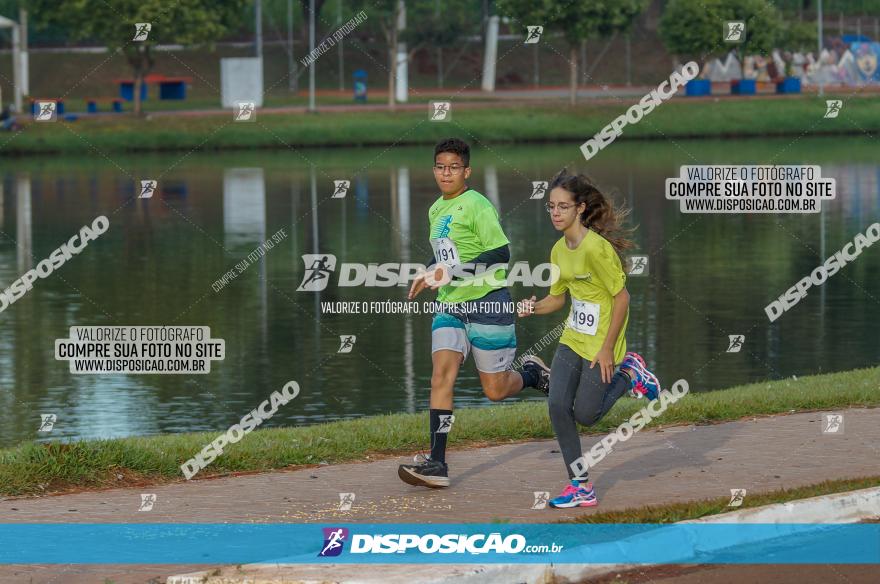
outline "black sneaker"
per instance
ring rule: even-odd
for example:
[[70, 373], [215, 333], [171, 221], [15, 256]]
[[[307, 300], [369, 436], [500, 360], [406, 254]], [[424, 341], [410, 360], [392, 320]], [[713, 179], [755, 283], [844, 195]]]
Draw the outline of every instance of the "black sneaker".
[[532, 355], [528, 355], [524, 360], [522, 367], [525, 371], [533, 372], [539, 382], [533, 387], [547, 396], [549, 395], [550, 375], [550, 369], [539, 357]]
[[420, 464], [404, 465], [399, 465], [398, 476], [406, 483], [417, 486], [423, 486], [435, 488], [449, 487], [448, 466], [444, 463], [429, 459]]

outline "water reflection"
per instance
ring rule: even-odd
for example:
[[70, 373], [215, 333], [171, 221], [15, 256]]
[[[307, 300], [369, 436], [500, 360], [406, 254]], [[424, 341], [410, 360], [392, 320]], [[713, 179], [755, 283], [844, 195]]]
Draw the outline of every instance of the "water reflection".
[[[295, 292], [304, 275], [303, 253], [333, 253], [339, 262], [424, 262], [429, 258], [427, 211], [437, 191], [422, 148], [309, 153], [310, 165], [287, 153], [148, 157], [122, 162], [136, 176], [162, 176], [161, 191], [151, 200], [133, 200], [136, 186], [111, 163], [62, 159], [0, 163], [0, 287], [4, 288], [100, 213], [111, 217], [111, 230], [0, 315], [0, 445], [27, 439], [104, 437], [225, 428], [291, 378], [301, 383], [303, 393], [268, 422], [268, 426], [301, 424], [394, 411], [422, 411], [427, 405], [430, 376], [430, 316], [321, 314], [321, 301], [404, 300], [407, 288], [340, 288], [332, 284], [320, 293]], [[663, 197], [664, 178], [678, 174], [678, 165], [693, 162], [686, 152], [648, 144], [619, 144], [588, 169], [599, 184], [632, 207], [639, 252], [650, 257], [649, 277], [630, 279], [632, 302], [628, 342], [655, 365], [662, 379], [687, 378], [696, 392], [764, 379], [869, 366], [880, 360], [873, 325], [879, 315], [880, 256], [872, 248], [770, 326], [762, 308], [880, 216], [879, 165], [851, 159], [856, 150], [868, 160], [879, 160], [880, 150], [869, 139], [794, 143], [750, 142], [735, 150], [722, 142], [688, 142], [688, 151], [701, 153], [703, 163], [760, 163], [783, 151], [777, 162], [822, 164], [824, 175], [838, 178], [838, 199], [824, 204], [821, 216], [685, 215]], [[226, 340], [227, 357], [206, 376], [71, 376], [65, 362], [54, 361], [54, 339], [66, 336], [71, 325], [181, 324], [211, 326], [212, 336]], [[578, 152], [576, 144], [474, 152], [472, 183], [498, 207], [515, 261], [545, 262], [556, 236], [540, 200], [529, 200], [530, 180], [549, 179]], [[210, 286], [281, 227], [289, 236], [217, 293]], [[520, 347], [532, 346], [565, 316], [560, 313], [519, 322], [517, 334]], [[470, 360], [456, 389], [456, 405], [487, 404]], [[51, 437], [37, 435], [40, 412], [59, 415]], [[744, 350], [726, 354], [727, 334], [747, 334]], [[346, 198], [331, 199], [333, 179], [352, 180]], [[341, 334], [357, 334], [355, 351], [337, 354]], [[511, 291], [515, 299], [546, 292], [517, 286]]]

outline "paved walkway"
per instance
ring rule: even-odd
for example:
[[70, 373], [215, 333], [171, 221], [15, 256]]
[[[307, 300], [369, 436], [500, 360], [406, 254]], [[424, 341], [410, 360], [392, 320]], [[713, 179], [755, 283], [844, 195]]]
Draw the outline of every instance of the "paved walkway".
[[[532, 509], [535, 491], [547, 491], [554, 497], [565, 484], [564, 468], [555, 441], [539, 441], [451, 452], [448, 457], [452, 482], [449, 489], [431, 490], [409, 486], [398, 479], [395, 469], [405, 458], [189, 482], [161, 486], [0, 501], [0, 522], [105, 522], [114, 523], [137, 522], [419, 522], [551, 522], [587, 513], [717, 497], [729, 497], [731, 488], [744, 488], [753, 493], [818, 483], [823, 481], [880, 474], [880, 409], [845, 409], [843, 434], [821, 434], [821, 412], [766, 417], [714, 425], [673, 427], [663, 430], [643, 430], [625, 443], [617, 446], [592, 473], [600, 503], [597, 508], [564, 510]], [[157, 499], [152, 512], [138, 512], [142, 493], [156, 493]], [[350, 511], [339, 511], [340, 492], [353, 492], [356, 498]], [[168, 575], [187, 571], [145, 568], [145, 572]], [[586, 450], [601, 437], [594, 435], [581, 438]], [[0, 583], [9, 581], [10, 568], [1, 568]], [[70, 569], [58, 582], [76, 582]], [[39, 569], [42, 574], [58, 574], [60, 567]], [[113, 581], [118, 582], [146, 582], [148, 577]], [[33, 582], [51, 581], [35, 577]], [[90, 572], [93, 581], [98, 567]]]

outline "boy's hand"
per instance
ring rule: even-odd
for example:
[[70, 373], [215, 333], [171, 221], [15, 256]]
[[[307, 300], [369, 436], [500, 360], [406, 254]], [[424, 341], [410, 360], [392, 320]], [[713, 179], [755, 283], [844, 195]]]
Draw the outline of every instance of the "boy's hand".
[[408, 294], [408, 299], [412, 300], [425, 289], [428, 285], [426, 281], [427, 272], [422, 272], [415, 277], [412, 283], [410, 290]]
[[433, 290], [437, 290], [442, 286], [448, 284], [451, 280], [450, 269], [446, 264], [440, 263], [434, 266], [429, 270], [422, 272], [415, 277], [408, 295], [408, 299], [412, 300], [428, 286]]

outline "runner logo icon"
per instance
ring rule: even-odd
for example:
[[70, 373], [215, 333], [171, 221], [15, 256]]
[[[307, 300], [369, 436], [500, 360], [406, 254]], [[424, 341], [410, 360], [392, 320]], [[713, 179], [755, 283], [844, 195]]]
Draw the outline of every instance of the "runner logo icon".
[[439, 425], [436, 431], [438, 433], [449, 433], [453, 424], [455, 417], [454, 415], [439, 415]]
[[548, 185], [548, 181], [532, 181], [532, 193], [529, 199], [543, 199], [545, 195]]
[[336, 266], [336, 257], [332, 254], [304, 254], [302, 257], [306, 271], [303, 280], [296, 291], [320, 291], [325, 290], [329, 281], [329, 276], [334, 270]]
[[524, 42], [526, 44], [534, 44], [539, 42], [541, 35], [543, 31], [543, 26], [527, 26], [527, 36]]
[[324, 542], [319, 557], [335, 557], [340, 555], [343, 550], [345, 541], [348, 537], [349, 532], [347, 528], [322, 528], [324, 538]]
[[729, 345], [726, 351], [730, 353], [740, 352], [743, 345], [745, 339], [744, 335], [728, 335], [729, 339]]
[[334, 180], [334, 191], [331, 198], [343, 198], [345, 197], [350, 186], [350, 181], [346, 180]]

